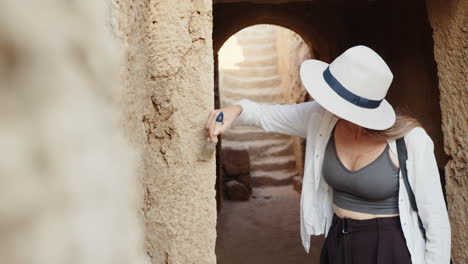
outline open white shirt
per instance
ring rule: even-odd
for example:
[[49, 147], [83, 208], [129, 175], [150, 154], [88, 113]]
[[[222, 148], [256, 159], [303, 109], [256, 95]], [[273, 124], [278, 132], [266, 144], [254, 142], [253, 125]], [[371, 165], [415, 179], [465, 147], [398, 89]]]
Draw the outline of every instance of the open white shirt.
[[[244, 125], [254, 125], [266, 131], [301, 137], [306, 139], [305, 161], [300, 206], [300, 227], [302, 243], [305, 250], [309, 254], [310, 242], [310, 235], [327, 235], [332, 222], [333, 211], [332, 206], [332, 189], [323, 178], [321, 171], [325, 149], [333, 127], [338, 119], [314, 100], [297, 104], [272, 104], [255, 102], [248, 99], [241, 99], [232, 104], [242, 105], [242, 112], [234, 121], [231, 126]], [[401, 225], [411, 257], [413, 264], [449, 264], [451, 249], [451, 228], [441, 186], [440, 177], [434, 153], [433, 141], [423, 128], [417, 126], [405, 135], [408, 157], [406, 162], [409, 182], [413, 190], [421, 219], [426, 231], [427, 243], [424, 239], [419, 227], [417, 213], [412, 210], [406, 188], [400, 170], [399, 183], [399, 208]], [[388, 143], [392, 152], [397, 156], [396, 139], [387, 139]]]

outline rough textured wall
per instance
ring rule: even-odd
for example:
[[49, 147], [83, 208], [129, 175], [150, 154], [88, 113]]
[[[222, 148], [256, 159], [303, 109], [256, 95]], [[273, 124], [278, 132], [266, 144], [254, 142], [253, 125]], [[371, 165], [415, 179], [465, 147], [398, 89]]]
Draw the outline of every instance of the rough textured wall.
[[121, 102], [127, 107], [126, 111], [128, 122], [125, 130], [134, 139], [133, 143], [141, 149], [143, 166], [140, 170], [144, 193], [143, 211], [146, 227], [146, 249], [153, 263], [185, 264], [190, 263], [215, 263], [216, 216], [215, 183], [216, 168], [214, 159], [208, 162], [201, 162], [196, 159], [205, 141], [204, 126], [209, 113], [214, 107], [212, 32], [212, 3], [208, 0], [160, 0], [130, 1], [114, 0], [120, 12], [119, 29], [125, 48], [125, 65], [123, 71], [128, 73], [123, 77], [126, 81], [125, 95]]
[[468, 117], [468, 12], [468, 1], [460, 0], [451, 1], [427, 0], [427, 7], [428, 13], [433, 30], [435, 60], [437, 61], [440, 93], [440, 101], [442, 112], [442, 128], [444, 135], [444, 150], [451, 157], [445, 167], [447, 200], [452, 229], [452, 255], [453, 263], [468, 263], [468, 253], [466, 249], [468, 238], [468, 216], [467, 212], [468, 204]]
[[109, 30], [110, 21], [109, 2], [88, 0], [78, 1], [21, 1], [8, 0], [0, 2], [0, 118], [1, 122], [0, 141], [0, 263], [20, 264], [94, 264], [145, 263], [141, 226], [138, 220], [138, 198], [136, 194], [135, 168], [133, 164], [134, 155], [121, 133], [118, 111], [114, 104], [119, 92], [118, 73], [118, 49]]
[[286, 103], [295, 103], [304, 102], [306, 99], [307, 92], [301, 82], [299, 75], [299, 71], [301, 63], [306, 60], [312, 58], [311, 49], [302, 38], [302, 37], [293, 31], [277, 26], [276, 31], [277, 39], [276, 37], [279, 71], [282, 78], [282, 85], [283, 95], [286, 100]]
[[[304, 60], [312, 58], [312, 47], [309, 47], [302, 37], [293, 31], [282, 27], [276, 27], [276, 41], [278, 57], [278, 67], [282, 82], [282, 93], [286, 103], [300, 103], [305, 101], [308, 99], [307, 92], [300, 79], [299, 72], [300, 66]], [[304, 144], [305, 140], [294, 136], [294, 151], [296, 158], [296, 163], [298, 171], [303, 172], [304, 166]]]

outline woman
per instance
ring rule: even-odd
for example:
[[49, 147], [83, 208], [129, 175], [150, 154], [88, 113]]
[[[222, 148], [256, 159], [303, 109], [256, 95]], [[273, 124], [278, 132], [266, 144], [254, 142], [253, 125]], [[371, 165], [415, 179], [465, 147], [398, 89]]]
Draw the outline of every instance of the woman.
[[[242, 99], [230, 106], [212, 111], [206, 124], [207, 131], [211, 140], [233, 125], [254, 125], [268, 131], [306, 138], [306, 152], [300, 209], [301, 237], [305, 251], [309, 252], [311, 235], [324, 234], [326, 238], [321, 252], [320, 263], [387, 264], [391, 263], [436, 264], [450, 264], [451, 231], [434, 152], [433, 141], [416, 120], [396, 113], [385, 97], [393, 79], [393, 75], [383, 59], [367, 46], [357, 46], [349, 49], [329, 64], [316, 60], [307, 60], [302, 63], [300, 71], [301, 81], [314, 101], [297, 104], [264, 104]], [[406, 162], [409, 181], [414, 194], [426, 235], [427, 241], [418, 225], [418, 214], [412, 210], [399, 166], [395, 140], [400, 137], [404, 137], [408, 155]], [[224, 114], [224, 125], [217, 131], [213, 131], [216, 117], [221, 110]]]

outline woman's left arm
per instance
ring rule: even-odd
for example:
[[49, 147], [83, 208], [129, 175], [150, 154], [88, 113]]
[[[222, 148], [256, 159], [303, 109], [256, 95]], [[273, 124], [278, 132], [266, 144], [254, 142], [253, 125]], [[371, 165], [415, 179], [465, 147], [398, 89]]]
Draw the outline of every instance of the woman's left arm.
[[420, 217], [426, 232], [427, 241], [426, 241], [425, 264], [449, 264], [451, 251], [451, 229], [447, 209], [442, 190], [440, 176], [434, 152], [434, 145], [432, 140], [425, 130], [421, 129], [422, 133], [416, 136], [414, 143], [412, 156], [414, 172], [414, 183], [413, 190]]

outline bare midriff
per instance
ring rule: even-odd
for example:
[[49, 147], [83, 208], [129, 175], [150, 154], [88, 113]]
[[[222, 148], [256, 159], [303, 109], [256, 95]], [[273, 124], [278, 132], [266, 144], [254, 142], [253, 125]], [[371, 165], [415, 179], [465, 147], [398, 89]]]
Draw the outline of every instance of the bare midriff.
[[361, 220], [376, 218], [381, 217], [391, 217], [400, 215], [398, 214], [371, 214], [352, 211], [338, 207], [333, 202], [333, 209], [336, 215], [340, 217], [341, 218], [349, 218]]

